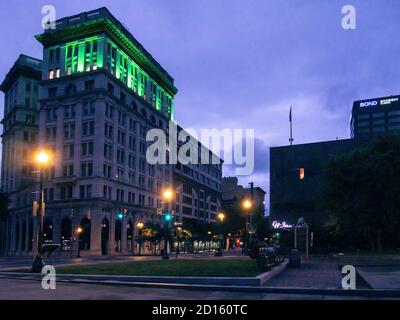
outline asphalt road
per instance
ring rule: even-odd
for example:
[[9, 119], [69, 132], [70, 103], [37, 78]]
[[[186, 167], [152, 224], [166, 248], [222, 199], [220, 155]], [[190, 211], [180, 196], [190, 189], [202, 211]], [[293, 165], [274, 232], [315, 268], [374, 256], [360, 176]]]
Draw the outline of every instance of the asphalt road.
[[5, 279], [0, 279], [0, 300], [184, 300], [284, 300], [339, 300], [346, 299], [356, 300], [369, 298], [353, 297], [327, 296], [319, 295], [291, 294], [259, 293], [240, 292], [191, 290], [137, 287], [109, 286], [85, 284], [57, 283], [55, 290], [46, 290], [42, 289], [40, 281]]

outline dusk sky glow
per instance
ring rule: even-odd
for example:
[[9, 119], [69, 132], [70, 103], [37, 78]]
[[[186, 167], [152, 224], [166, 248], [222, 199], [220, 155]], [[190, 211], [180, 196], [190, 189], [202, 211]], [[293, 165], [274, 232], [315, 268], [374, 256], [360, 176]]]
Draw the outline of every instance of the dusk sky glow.
[[[182, 127], [195, 129], [206, 128], [255, 129], [256, 141], [255, 173], [251, 176], [241, 177], [239, 181], [244, 185], [251, 181], [265, 189], [268, 196], [269, 182], [268, 148], [272, 146], [287, 145], [289, 136], [289, 108], [293, 106], [294, 144], [349, 138], [349, 117], [353, 101], [362, 99], [400, 94], [398, 82], [400, 42], [398, 38], [400, 27], [400, 4], [398, 0], [301, 0], [252, 0], [248, 1], [228, 0], [175, 0], [53, 1], [13, 1], [3, 0], [0, 5], [0, 24], [2, 47], [0, 58], [0, 77], [4, 77], [21, 52], [41, 59], [41, 44], [35, 40], [34, 35], [41, 33], [42, 5], [55, 5], [58, 18], [106, 6], [116, 18], [123, 22], [134, 36], [172, 76], [179, 91], [175, 98], [175, 118]], [[343, 30], [341, 24], [341, 8], [346, 4], [352, 4], [357, 9], [357, 30]], [[224, 175], [234, 175], [233, 167], [225, 167]], [[3, 94], [0, 101], [0, 109], [3, 114]]]

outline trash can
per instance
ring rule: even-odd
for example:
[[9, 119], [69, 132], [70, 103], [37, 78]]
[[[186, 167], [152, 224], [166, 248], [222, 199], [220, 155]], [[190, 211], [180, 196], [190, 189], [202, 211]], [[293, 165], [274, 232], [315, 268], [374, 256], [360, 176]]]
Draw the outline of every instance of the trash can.
[[289, 267], [300, 267], [301, 263], [301, 255], [300, 250], [296, 249], [292, 249], [290, 252], [289, 261]]

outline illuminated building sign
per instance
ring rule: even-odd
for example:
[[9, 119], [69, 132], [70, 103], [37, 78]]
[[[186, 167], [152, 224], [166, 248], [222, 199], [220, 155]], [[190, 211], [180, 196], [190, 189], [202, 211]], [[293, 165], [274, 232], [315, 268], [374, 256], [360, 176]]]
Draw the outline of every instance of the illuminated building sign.
[[360, 102], [360, 108], [370, 107], [374, 107], [380, 105], [389, 105], [395, 102], [399, 102], [399, 98], [385, 98], [385, 99], [370, 101], [366, 101]]
[[289, 229], [293, 228], [293, 225], [289, 224], [288, 225], [285, 221], [281, 222], [277, 221], [273, 221], [272, 225], [273, 229]]

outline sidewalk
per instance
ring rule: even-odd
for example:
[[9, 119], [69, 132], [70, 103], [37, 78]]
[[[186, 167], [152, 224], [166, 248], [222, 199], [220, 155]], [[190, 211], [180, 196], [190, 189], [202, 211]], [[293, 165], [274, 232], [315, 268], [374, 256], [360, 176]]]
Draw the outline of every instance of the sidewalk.
[[267, 282], [265, 286], [269, 287], [292, 288], [298, 288], [331, 289], [341, 289], [341, 281], [342, 277], [337, 267], [337, 263], [324, 257], [318, 257], [316, 258], [311, 258], [308, 260], [303, 259], [300, 268], [288, 268], [283, 272]]

